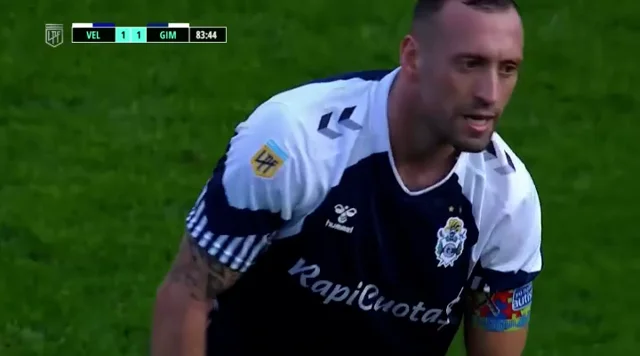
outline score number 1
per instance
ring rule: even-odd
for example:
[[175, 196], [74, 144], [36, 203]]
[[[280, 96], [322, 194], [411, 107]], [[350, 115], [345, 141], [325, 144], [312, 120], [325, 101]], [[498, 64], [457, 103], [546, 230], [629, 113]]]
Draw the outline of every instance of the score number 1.
[[116, 27], [116, 34], [115, 43], [147, 43], [146, 27]]

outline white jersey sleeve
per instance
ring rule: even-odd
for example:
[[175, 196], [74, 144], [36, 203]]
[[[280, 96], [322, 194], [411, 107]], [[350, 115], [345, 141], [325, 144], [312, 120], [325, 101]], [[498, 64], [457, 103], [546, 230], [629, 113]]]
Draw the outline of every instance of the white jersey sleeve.
[[295, 215], [298, 204], [309, 189], [313, 189], [313, 183], [308, 176], [310, 171], [307, 155], [301, 150], [305, 147], [301, 135], [296, 135], [295, 120], [290, 120], [290, 114], [283, 104], [268, 101], [256, 109], [247, 120], [238, 125], [235, 136], [231, 139], [225, 155], [221, 158], [186, 220], [186, 230], [199, 245], [223, 264], [236, 271], [244, 272], [252, 265], [259, 254], [266, 249], [275, 233], [290, 223]]
[[480, 257], [480, 274], [484, 286], [492, 291], [503, 291], [521, 287], [532, 281], [542, 269], [541, 241], [541, 207], [536, 189], [532, 186], [530, 192], [524, 196], [503, 214], [501, 219], [497, 223], [489, 236], [489, 242]]

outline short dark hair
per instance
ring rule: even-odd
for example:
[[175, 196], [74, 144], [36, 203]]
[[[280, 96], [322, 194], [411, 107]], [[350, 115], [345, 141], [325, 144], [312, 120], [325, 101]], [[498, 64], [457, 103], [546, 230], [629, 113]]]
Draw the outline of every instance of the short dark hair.
[[[468, 6], [481, 10], [488, 11], [505, 10], [513, 8], [519, 10], [515, 0], [462, 0], [462, 3]], [[445, 3], [451, 0], [417, 0], [414, 10], [414, 20], [427, 18], [441, 10]]]

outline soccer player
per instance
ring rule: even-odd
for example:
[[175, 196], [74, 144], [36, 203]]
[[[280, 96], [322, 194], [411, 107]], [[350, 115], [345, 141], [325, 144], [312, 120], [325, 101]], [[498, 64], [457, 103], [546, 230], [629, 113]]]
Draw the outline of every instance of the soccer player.
[[186, 220], [186, 232], [178, 255], [157, 293], [151, 354], [178, 356], [284, 354], [308, 355], [349, 354], [444, 355], [462, 324], [469, 356], [517, 356], [524, 350], [532, 298], [532, 282], [541, 269], [541, 212], [536, 188], [524, 164], [494, 130], [516, 84], [523, 53], [523, 29], [516, 5], [510, 0], [420, 0], [416, 7], [411, 31], [401, 42], [399, 67], [390, 71], [362, 72], [309, 83], [273, 96], [236, 127], [236, 132]]

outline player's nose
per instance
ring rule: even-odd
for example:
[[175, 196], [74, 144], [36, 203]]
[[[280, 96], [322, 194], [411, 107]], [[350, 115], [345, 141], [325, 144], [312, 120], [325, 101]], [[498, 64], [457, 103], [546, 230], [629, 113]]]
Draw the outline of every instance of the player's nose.
[[477, 101], [479, 101], [483, 107], [492, 107], [498, 102], [499, 98], [499, 86], [500, 82], [497, 73], [488, 70], [486, 74], [481, 76], [476, 83], [474, 96], [475, 95]]

